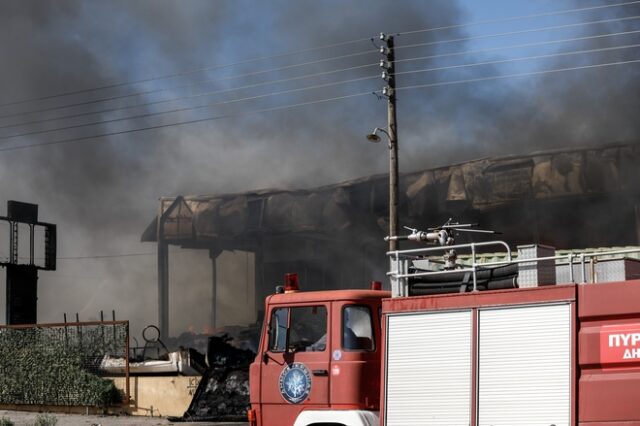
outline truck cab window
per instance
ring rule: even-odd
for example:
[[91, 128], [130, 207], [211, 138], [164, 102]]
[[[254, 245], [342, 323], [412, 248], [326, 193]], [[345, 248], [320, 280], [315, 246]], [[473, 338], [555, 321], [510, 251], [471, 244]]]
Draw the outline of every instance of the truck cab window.
[[323, 306], [313, 306], [311, 307], [301, 307], [291, 308], [291, 321], [289, 339], [289, 350], [297, 352], [302, 351], [324, 351], [326, 347], [327, 321], [327, 309]]
[[[326, 347], [327, 323], [327, 311], [325, 306], [312, 306], [310, 307], [278, 308], [272, 311], [271, 318], [269, 325], [269, 350], [273, 352], [325, 351]], [[288, 345], [287, 342], [287, 321], [290, 313], [291, 319], [289, 327]]]
[[365, 305], [350, 305], [343, 308], [342, 321], [342, 346], [344, 350], [359, 351], [371, 351], [375, 350], [375, 343], [373, 333], [373, 327], [370, 307]]
[[269, 350], [273, 352], [284, 352], [286, 347], [287, 324], [288, 316], [288, 308], [280, 308], [272, 311], [271, 319], [269, 325]]

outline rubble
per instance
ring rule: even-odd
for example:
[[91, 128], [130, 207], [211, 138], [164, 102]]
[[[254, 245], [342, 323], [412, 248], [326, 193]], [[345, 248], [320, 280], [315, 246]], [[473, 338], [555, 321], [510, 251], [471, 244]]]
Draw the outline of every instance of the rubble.
[[208, 342], [207, 359], [210, 368], [204, 373], [190, 405], [182, 418], [170, 418], [171, 421], [246, 421], [246, 413], [249, 406], [249, 366], [255, 357], [255, 352], [248, 349], [239, 349], [230, 343], [233, 339], [227, 333], [210, 337]]
[[[135, 375], [176, 374], [191, 376], [196, 376], [202, 373], [207, 369], [204, 363], [204, 356], [195, 350], [190, 348], [186, 349], [182, 348], [180, 350], [167, 353], [162, 357], [158, 359], [146, 359], [139, 361], [129, 362], [129, 373]], [[105, 355], [100, 364], [100, 370], [105, 372], [110, 375], [120, 375], [125, 374], [126, 368], [125, 358]]]

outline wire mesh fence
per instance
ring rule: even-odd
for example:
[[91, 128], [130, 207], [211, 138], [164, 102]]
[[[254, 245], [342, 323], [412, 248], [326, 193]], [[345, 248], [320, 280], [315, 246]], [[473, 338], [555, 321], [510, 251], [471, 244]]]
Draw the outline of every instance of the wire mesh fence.
[[[0, 404], [58, 405], [71, 406], [89, 406], [102, 407], [129, 401], [129, 379], [128, 358], [129, 326], [128, 321], [103, 321], [99, 322], [87, 322], [9, 326], [0, 326]], [[118, 390], [112, 380], [104, 379], [105, 372], [101, 367], [107, 357], [122, 360], [126, 386], [124, 393]]]

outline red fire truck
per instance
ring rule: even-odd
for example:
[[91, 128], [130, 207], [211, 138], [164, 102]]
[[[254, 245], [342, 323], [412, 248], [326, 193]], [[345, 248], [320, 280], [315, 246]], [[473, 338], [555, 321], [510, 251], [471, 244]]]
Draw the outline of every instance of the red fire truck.
[[[431, 247], [390, 252], [391, 292], [381, 291], [377, 282], [371, 290], [300, 291], [296, 275], [286, 275], [284, 288], [265, 299], [265, 321], [258, 354], [250, 370], [250, 424], [264, 426], [312, 426], [513, 425], [640, 425], [640, 278], [640, 261], [629, 257], [638, 248], [590, 252], [558, 252], [545, 246], [522, 246], [512, 255], [507, 244], [498, 241], [453, 246], [450, 239], [444, 247]], [[505, 247], [499, 258], [477, 254], [490, 245]], [[444, 262], [433, 256], [436, 249], [445, 251]], [[425, 233], [412, 232], [413, 239], [429, 239]], [[457, 254], [468, 249], [469, 255]]]

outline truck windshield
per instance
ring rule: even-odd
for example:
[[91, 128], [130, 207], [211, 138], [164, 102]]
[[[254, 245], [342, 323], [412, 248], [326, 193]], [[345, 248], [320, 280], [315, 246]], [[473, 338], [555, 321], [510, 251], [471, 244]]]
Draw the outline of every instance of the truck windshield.
[[[285, 350], [290, 352], [307, 351], [324, 351], [326, 347], [327, 317], [327, 311], [325, 306], [310, 306], [308, 307], [279, 308], [272, 311], [270, 324], [269, 343], [269, 350], [273, 352], [284, 352]], [[287, 319], [290, 312], [291, 317], [288, 344], [286, 336], [287, 326]]]

